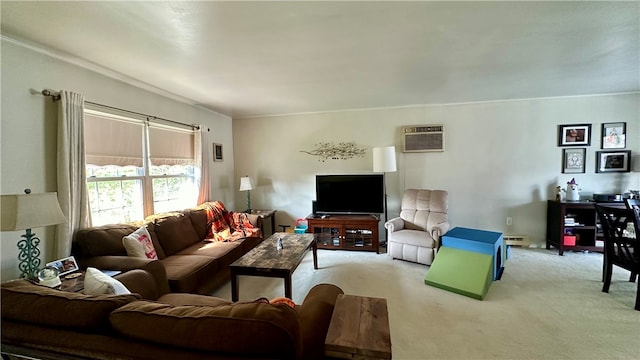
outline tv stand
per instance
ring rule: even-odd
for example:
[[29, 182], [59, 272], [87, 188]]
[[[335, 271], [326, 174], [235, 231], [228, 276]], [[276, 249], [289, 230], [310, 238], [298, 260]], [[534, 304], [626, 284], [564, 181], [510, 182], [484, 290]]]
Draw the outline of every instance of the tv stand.
[[314, 215], [309, 215], [306, 219], [308, 222], [308, 228], [307, 232], [315, 234], [317, 241], [317, 247], [323, 249], [369, 251], [374, 251], [379, 254], [379, 243], [378, 228], [379, 218], [374, 215], [324, 215], [320, 216]]

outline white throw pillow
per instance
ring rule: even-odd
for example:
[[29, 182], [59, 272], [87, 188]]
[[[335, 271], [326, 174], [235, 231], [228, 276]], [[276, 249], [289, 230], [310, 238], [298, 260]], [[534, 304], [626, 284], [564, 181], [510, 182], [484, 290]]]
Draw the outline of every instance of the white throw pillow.
[[150, 235], [148, 231], [144, 225], [129, 235], [125, 236], [122, 240], [128, 256], [145, 258], [157, 260], [158, 258]]
[[108, 294], [113, 295], [130, 294], [131, 292], [119, 281], [105, 274], [96, 268], [88, 267], [86, 270], [84, 281], [84, 293], [88, 295], [97, 295]]

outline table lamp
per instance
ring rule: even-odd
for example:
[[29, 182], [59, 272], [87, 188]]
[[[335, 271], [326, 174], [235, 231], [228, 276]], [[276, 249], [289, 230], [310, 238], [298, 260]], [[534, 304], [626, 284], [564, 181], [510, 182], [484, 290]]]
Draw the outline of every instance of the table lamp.
[[246, 210], [249, 214], [251, 211], [251, 199], [250, 194], [254, 187], [251, 179], [249, 176], [245, 176], [240, 179], [240, 186], [239, 191], [247, 191], [247, 210]]
[[9, 231], [26, 230], [25, 234], [21, 235], [22, 239], [18, 241], [17, 246], [19, 250], [18, 257], [19, 262], [18, 267], [21, 272], [20, 277], [36, 281], [41, 262], [40, 257], [40, 251], [38, 247], [40, 240], [32, 229], [66, 222], [66, 219], [61, 209], [57, 199], [57, 193], [53, 192], [49, 193], [31, 194], [31, 189], [25, 189], [25, 194], [7, 195], [1, 195], [0, 200], [0, 205], [1, 211], [0, 216], [1, 220], [0, 231]]
[[[395, 146], [388, 146], [384, 147], [373, 147], [373, 172], [383, 172], [384, 192], [384, 210], [385, 222], [388, 221], [387, 204], [386, 177], [387, 172], [397, 172], [396, 161]], [[385, 234], [387, 234], [387, 231], [385, 227]], [[385, 236], [385, 241], [387, 240]]]

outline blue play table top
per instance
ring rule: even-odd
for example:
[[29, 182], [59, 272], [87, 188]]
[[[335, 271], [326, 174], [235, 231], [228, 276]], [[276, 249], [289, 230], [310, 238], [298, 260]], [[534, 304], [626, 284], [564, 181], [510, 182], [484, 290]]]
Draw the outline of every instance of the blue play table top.
[[448, 231], [444, 236], [448, 237], [462, 239], [480, 242], [491, 244], [493, 244], [501, 238], [502, 233], [490, 231], [473, 229], [461, 227], [456, 227]]

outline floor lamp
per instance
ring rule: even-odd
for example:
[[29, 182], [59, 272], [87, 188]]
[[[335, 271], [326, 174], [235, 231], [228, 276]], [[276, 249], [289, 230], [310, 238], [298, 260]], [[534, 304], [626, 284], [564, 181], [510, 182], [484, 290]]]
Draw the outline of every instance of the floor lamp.
[[40, 251], [38, 247], [40, 240], [32, 229], [66, 222], [66, 219], [59, 205], [56, 192], [50, 193], [30, 194], [31, 189], [25, 189], [25, 194], [15, 195], [2, 195], [0, 199], [1, 207], [1, 231], [10, 231], [25, 230], [25, 234], [21, 235], [22, 239], [18, 241], [17, 245], [19, 250], [18, 258], [19, 262], [18, 266], [21, 273], [20, 277], [32, 280], [35, 280], [41, 264], [40, 255]]
[[[384, 193], [384, 210], [385, 222], [388, 221], [387, 202], [386, 177], [387, 172], [397, 172], [396, 161], [395, 146], [387, 146], [385, 147], [377, 147], [373, 148], [373, 171], [383, 173]], [[388, 237], [388, 232], [385, 226], [385, 244]]]

